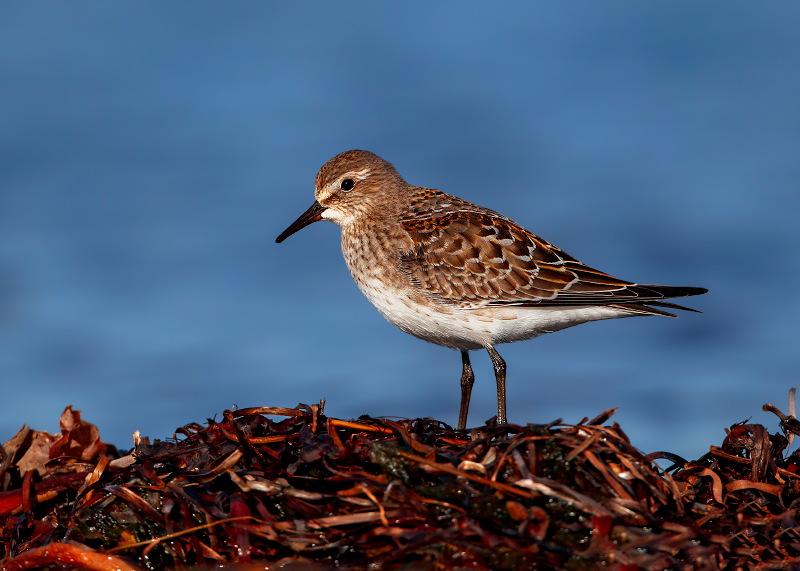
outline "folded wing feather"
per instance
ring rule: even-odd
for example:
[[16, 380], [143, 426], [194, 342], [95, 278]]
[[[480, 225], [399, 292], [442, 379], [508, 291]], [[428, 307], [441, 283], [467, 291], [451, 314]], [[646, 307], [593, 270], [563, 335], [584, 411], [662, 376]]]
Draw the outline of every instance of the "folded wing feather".
[[413, 197], [409, 210], [400, 220], [413, 242], [413, 248], [401, 258], [401, 269], [430, 297], [441, 302], [467, 308], [508, 305], [537, 307], [603, 305], [612, 305], [639, 312], [666, 315], [672, 314], [643, 305], [648, 303], [678, 309], [688, 309], [660, 300], [706, 293], [704, 288], [644, 285], [621, 280], [582, 264], [561, 250], [500, 214], [435, 190], [419, 189]]

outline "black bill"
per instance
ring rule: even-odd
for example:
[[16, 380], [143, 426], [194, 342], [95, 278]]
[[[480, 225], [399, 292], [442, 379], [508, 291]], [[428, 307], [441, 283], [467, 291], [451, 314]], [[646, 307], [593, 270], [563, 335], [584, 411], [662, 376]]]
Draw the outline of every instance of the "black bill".
[[294, 222], [282, 233], [276, 238], [276, 243], [280, 243], [293, 234], [305, 227], [315, 222], [322, 220], [321, 214], [326, 208], [321, 205], [318, 201], [315, 201], [313, 205]]

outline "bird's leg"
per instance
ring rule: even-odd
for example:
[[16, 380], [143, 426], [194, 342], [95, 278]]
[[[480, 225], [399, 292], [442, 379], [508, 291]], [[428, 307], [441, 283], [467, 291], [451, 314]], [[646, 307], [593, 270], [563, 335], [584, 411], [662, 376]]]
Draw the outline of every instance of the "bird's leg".
[[494, 368], [496, 377], [498, 408], [497, 423], [500, 425], [507, 423], [506, 412], [506, 363], [497, 352], [492, 345], [486, 343], [485, 347], [492, 361]]
[[466, 424], [472, 388], [474, 383], [474, 376], [467, 351], [461, 351], [463, 368], [461, 380], [461, 401], [458, 425], [458, 429], [462, 430], [466, 429]]

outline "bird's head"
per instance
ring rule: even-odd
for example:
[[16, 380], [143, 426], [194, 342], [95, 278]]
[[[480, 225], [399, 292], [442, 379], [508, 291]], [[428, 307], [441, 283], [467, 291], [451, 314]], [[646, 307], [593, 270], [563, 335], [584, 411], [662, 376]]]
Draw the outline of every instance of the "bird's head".
[[315, 203], [277, 238], [276, 242], [280, 243], [292, 234], [312, 223], [326, 218], [343, 228], [366, 216], [379, 217], [392, 211], [397, 201], [395, 199], [407, 184], [397, 172], [393, 165], [369, 151], [351, 150], [337, 155], [322, 166], [315, 179]]

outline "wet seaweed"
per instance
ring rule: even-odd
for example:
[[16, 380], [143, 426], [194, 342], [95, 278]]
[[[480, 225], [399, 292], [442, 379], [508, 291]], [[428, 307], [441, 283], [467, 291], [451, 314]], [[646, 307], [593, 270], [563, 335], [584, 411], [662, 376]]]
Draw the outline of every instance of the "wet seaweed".
[[[800, 434], [800, 422], [770, 405], [763, 407], [779, 416], [781, 432], [770, 434], [764, 426], [742, 422], [730, 427], [722, 444], [693, 462], [662, 451], [647, 455], [636, 449], [617, 423], [608, 424], [614, 409], [576, 424], [486, 425], [462, 432], [434, 419], [391, 420], [364, 416], [352, 422], [325, 416], [322, 404], [292, 408], [260, 407], [223, 412], [222, 420], [180, 427], [171, 439], [154, 441], [135, 435], [135, 447], [124, 455], [100, 439], [97, 429], [69, 407], [62, 416], [61, 436], [23, 429], [0, 450], [0, 539], [4, 548], [2, 569], [10, 571], [61, 565], [89, 569], [158, 569], [234, 565], [304, 569], [621, 569], [779, 569], [800, 567], [800, 529], [795, 524], [800, 500], [797, 452], [786, 454], [793, 434]], [[654, 461], [667, 458], [673, 465], [663, 470]]]

